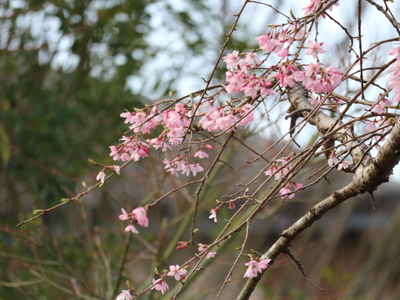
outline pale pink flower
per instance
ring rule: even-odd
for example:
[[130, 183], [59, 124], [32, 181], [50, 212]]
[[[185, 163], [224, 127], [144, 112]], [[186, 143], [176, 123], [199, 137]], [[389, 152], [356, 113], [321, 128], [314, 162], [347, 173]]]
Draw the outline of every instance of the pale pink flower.
[[122, 213], [123, 214], [119, 215], [119, 219], [122, 220], [126, 220], [130, 218], [129, 214], [122, 208], [121, 209]]
[[239, 59], [239, 52], [236, 50], [234, 50], [231, 54], [227, 54], [224, 58], [223, 56], [223, 61], [227, 64], [227, 68], [231, 70], [235, 68], [237, 68], [238, 63]]
[[377, 122], [375, 118], [373, 121], [367, 121], [366, 124], [367, 125], [365, 129], [366, 132], [374, 131], [376, 128], [376, 122]]
[[278, 56], [282, 58], [283, 59], [284, 59], [288, 56], [289, 52], [287, 48], [285, 48], [281, 49], [278, 53]]
[[279, 168], [275, 165], [274, 165], [271, 167], [266, 171], [263, 173], [267, 176], [270, 176]]
[[125, 112], [120, 114], [120, 117], [125, 118], [124, 124], [125, 122], [125, 124], [129, 123], [132, 123], [132, 115], [134, 114], [128, 111]]
[[318, 43], [312, 40], [307, 40], [307, 44], [308, 48], [304, 53], [307, 55], [311, 55], [314, 59], [317, 59], [318, 54], [321, 54], [326, 52], [322, 47], [323, 43]]
[[169, 267], [170, 271], [167, 274], [167, 276], [174, 277], [176, 281], [179, 281], [184, 278], [184, 276], [187, 272], [187, 270], [185, 269], [180, 269], [179, 265], [170, 265]]
[[162, 152], [166, 152], [167, 150], [171, 150], [172, 148], [166, 141], [165, 137], [163, 137], [159, 136], [159, 137], [151, 139], [149, 142], [150, 145], [155, 149], [161, 149]]
[[165, 165], [164, 169], [168, 172], [171, 172], [172, 175], [177, 175], [175, 176], [179, 177], [177, 165], [175, 161], [168, 161], [167, 159], [163, 159], [163, 162]]
[[259, 64], [261, 63], [261, 61], [256, 53], [252, 51], [246, 53], [244, 60], [250, 68], [254, 68], [255, 67]]
[[216, 252], [213, 252], [211, 251], [207, 253], [206, 257], [207, 259], [214, 258], [216, 254]]
[[394, 47], [390, 50], [389, 55], [395, 55], [397, 60], [400, 60], [400, 46], [396, 46], [398, 47]]
[[246, 278], [248, 278], [257, 277], [258, 273], [262, 273], [262, 271], [268, 268], [269, 264], [271, 261], [271, 259], [265, 259], [261, 260], [257, 259], [258, 260], [251, 259], [250, 262], [244, 264], [248, 267], [243, 277]]
[[338, 164], [338, 168], [337, 168], [338, 170], [347, 169], [350, 164], [351, 166], [351, 162], [345, 160], [343, 161], [342, 162]]
[[380, 115], [381, 114], [385, 112], [387, 107], [390, 107], [394, 104], [391, 101], [386, 98], [384, 98], [380, 100], [379, 99], [378, 103], [373, 106], [372, 111], [373, 111]]
[[148, 223], [149, 221], [146, 214], [146, 210], [142, 207], [135, 208], [137, 209], [132, 210], [132, 214], [134, 215], [134, 219], [137, 220], [137, 221], [139, 225], [144, 227], [148, 227]]
[[293, 183], [293, 186], [295, 190], [296, 190], [300, 189], [304, 187], [304, 185], [300, 183]]
[[120, 153], [119, 149], [115, 146], [109, 146], [110, 150], [110, 155], [113, 159], [114, 160], [118, 160], [120, 157]]
[[[289, 184], [279, 190], [280, 195], [283, 196], [285, 197], [283, 198], [288, 198], [290, 199], [294, 197], [294, 193], [293, 195], [292, 191], [289, 185]], [[290, 194], [291, 192], [292, 194]]]
[[328, 161], [328, 165], [331, 167], [332, 167], [338, 164], [339, 162], [337, 158], [336, 157], [334, 152], [331, 152], [329, 155]]
[[135, 227], [133, 223], [131, 223], [125, 228], [125, 232], [127, 232], [131, 231], [133, 233], [137, 234], [139, 233], [137, 229]]
[[251, 112], [251, 104], [248, 103], [244, 105], [239, 112], [239, 117], [242, 118], [238, 124], [236, 126], [242, 125], [240, 126], [245, 126], [254, 120], [254, 114], [255, 113]]
[[116, 300], [129, 300], [133, 299], [133, 298], [128, 290], [122, 290], [122, 292], [117, 296]]
[[197, 157], [201, 159], [203, 158], [207, 158], [210, 156], [202, 149], [201, 149], [195, 153], [194, 156], [195, 157]]
[[204, 169], [197, 163], [193, 164], [185, 163], [182, 167], [181, 172], [182, 170], [182, 174], [186, 174], [184, 175], [189, 176], [190, 174], [191, 171], [194, 177], [197, 173], [203, 171]]
[[214, 222], [217, 222], [217, 214], [216, 214], [219, 208], [218, 207], [214, 209], [212, 209], [210, 210], [210, 214], [209, 219], [214, 219]]
[[244, 264], [248, 267], [243, 277], [246, 278], [250, 278], [257, 277], [257, 263], [253, 260], [249, 261], [251, 262]]
[[[216, 252], [209, 251], [206, 255], [206, 257], [207, 259], [212, 258], [214, 258], [216, 254]], [[204, 245], [202, 245], [198, 247], [198, 251], [202, 252], [204, 250], [208, 248]]]
[[218, 119], [217, 122], [219, 126], [222, 131], [226, 131], [228, 132], [235, 131], [235, 129], [233, 125], [235, 124], [237, 120], [236, 120], [235, 116], [231, 114], [228, 114]]
[[268, 35], [264, 35], [256, 37], [255, 40], [259, 42], [259, 45], [261, 49], [265, 51], [272, 52], [276, 46], [275, 40], [270, 38], [270, 35], [266, 34]]
[[120, 175], [120, 166], [115, 165], [107, 167], [112, 170], [119, 175]]
[[166, 279], [160, 278], [156, 280], [154, 278], [152, 281], [154, 285], [151, 289], [154, 289], [160, 291], [163, 295], [169, 287], [165, 280]]
[[106, 175], [104, 171], [104, 169], [100, 171], [96, 177], [96, 180], [100, 181], [101, 185], [103, 185], [105, 181]]

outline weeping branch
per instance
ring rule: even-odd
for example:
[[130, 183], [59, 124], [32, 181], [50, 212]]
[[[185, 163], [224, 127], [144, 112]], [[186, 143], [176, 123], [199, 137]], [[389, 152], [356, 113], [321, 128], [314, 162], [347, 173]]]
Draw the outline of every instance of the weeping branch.
[[[318, 110], [311, 106], [307, 100], [307, 95], [301, 86], [297, 85], [289, 91], [289, 100], [295, 110], [307, 108], [312, 109], [311, 113], [304, 109], [303, 115], [309, 123], [316, 126], [321, 134], [331, 134], [330, 138], [344, 143], [355, 161], [363, 161], [356, 170], [352, 180], [349, 184], [335, 192], [315, 205], [303, 216], [288, 228], [281, 233], [280, 237], [261, 257], [261, 259], [270, 259], [274, 260], [279, 254], [284, 253], [294, 239], [302, 232], [320, 218], [327, 212], [346, 200], [366, 192], [371, 194], [383, 183], [389, 181], [389, 177], [400, 160], [400, 118], [394, 119], [394, 125], [386, 141], [373, 160], [366, 154], [365, 145], [356, 138], [350, 130], [342, 127], [340, 123]], [[243, 300], [248, 299], [254, 290], [263, 274], [261, 273], [257, 277], [248, 279], [237, 300]]]

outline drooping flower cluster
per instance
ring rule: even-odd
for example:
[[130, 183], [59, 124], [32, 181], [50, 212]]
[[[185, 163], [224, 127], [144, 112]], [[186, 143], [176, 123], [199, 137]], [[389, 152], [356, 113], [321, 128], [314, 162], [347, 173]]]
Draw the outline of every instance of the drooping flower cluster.
[[119, 219], [122, 220], [130, 220], [130, 223], [125, 229], [126, 232], [132, 231], [131, 232], [136, 234], [139, 233], [135, 226], [135, 220], [140, 226], [147, 227], [148, 227], [148, 223], [149, 221], [147, 217], [147, 213], [145, 208], [141, 207], [140, 207], [133, 209], [131, 213], [127, 213], [123, 208], [121, 208], [122, 214], [119, 215]]
[[262, 273], [263, 270], [267, 269], [271, 261], [271, 259], [265, 259], [261, 260], [257, 258], [255, 259], [251, 258], [250, 262], [244, 264], [248, 267], [243, 277], [246, 278], [248, 278], [257, 277], [258, 273]]
[[[162, 104], [156, 104], [150, 108], [146, 108], [135, 112], [125, 112], [120, 115], [125, 119], [124, 123], [129, 124], [129, 129], [134, 133], [130, 136], [124, 135], [121, 140], [120, 144], [116, 146], [110, 146], [110, 155], [114, 160], [118, 160], [124, 162], [131, 160], [137, 161], [143, 158], [148, 157], [148, 153], [151, 148], [165, 152], [183, 143], [185, 136], [194, 131], [194, 127], [190, 128], [191, 124], [198, 124], [202, 130], [206, 130], [212, 133], [217, 132], [226, 132], [235, 131], [237, 127], [244, 126], [254, 120], [251, 104], [246, 104], [236, 107], [231, 104], [226, 104], [215, 107], [213, 105], [214, 101], [206, 101], [198, 107], [194, 104], [190, 104], [176, 103], [172, 108], [162, 108], [158, 111]], [[213, 149], [212, 145], [199, 141], [200, 148], [192, 152], [187, 150], [195, 145], [193, 145], [180, 149], [178, 154], [171, 160], [164, 158], [163, 161], [166, 171], [176, 175], [182, 174], [195, 176], [199, 172], [203, 172], [203, 167], [198, 163], [193, 163], [189, 161], [194, 158], [201, 159], [208, 158], [208, 153], [204, 150], [209, 149]], [[145, 141], [144, 136], [153, 133], [155, 128], [161, 128], [162, 132], [156, 137]], [[97, 179], [101, 180], [102, 176]]]
[[[273, 165], [266, 171], [263, 173], [267, 176], [274, 176], [275, 181], [279, 181], [290, 173], [292, 169], [292, 166], [290, 162], [291, 158], [292, 157], [284, 157], [271, 164]], [[304, 187], [301, 183], [296, 183], [291, 181], [287, 181], [289, 182], [283, 187], [279, 190], [280, 195], [285, 198], [289, 198], [289, 199], [294, 197], [294, 192]]]
[[[319, 62], [311, 63], [303, 70], [299, 69], [294, 62], [289, 60], [290, 53], [292, 47], [297, 52], [297, 47], [293, 47], [295, 41], [303, 40], [310, 34], [302, 28], [292, 24], [288, 29], [283, 27], [277, 32], [276, 28], [269, 33], [255, 38], [259, 43], [260, 49], [266, 52], [267, 56], [274, 53], [283, 60], [278, 65], [269, 67], [268, 74], [276, 70], [274, 76], [282, 87], [293, 87], [297, 82], [301, 83], [307, 90], [318, 93], [327, 93], [331, 92], [338, 86], [342, 79], [342, 75], [338, 71], [336, 67], [328, 67]], [[226, 88], [226, 91], [231, 94], [237, 94], [241, 92], [250, 97], [275, 95], [275, 91], [272, 89], [273, 83], [262, 74], [259, 76], [256, 75], [256, 70], [262, 63], [257, 54], [253, 51], [241, 54], [234, 50], [232, 53], [222, 58], [227, 65], [226, 81], [229, 83]], [[326, 52], [322, 47], [323, 43], [318, 43], [312, 40], [308, 40], [306, 49], [303, 54], [312, 56], [314, 59], [318, 59], [318, 54], [322, 54]]]
[[334, 152], [333, 151], [329, 154], [328, 165], [331, 167], [336, 166], [338, 170], [347, 169], [348, 167], [351, 163], [350, 161], [344, 160], [340, 162], [339, 163], [339, 159], [336, 157]]
[[107, 166], [105, 167], [100, 171], [96, 177], [96, 180], [100, 181], [100, 185], [103, 185], [105, 181], [106, 177], [106, 175], [105, 170], [108, 169], [112, 170], [117, 174], [119, 175], [120, 173], [120, 166], [112, 165], [114, 166]]
[[117, 296], [116, 300], [129, 300], [133, 299], [132, 295], [131, 295], [129, 290], [122, 290], [120, 294]]
[[[336, 0], [327, 0], [329, 1], [323, 0], [310, 0], [310, 4], [302, 9], [304, 11], [304, 15], [308, 15], [316, 12], [317, 10], [322, 9], [326, 7]], [[337, 2], [332, 5], [338, 6], [340, 4]], [[326, 14], [322, 13], [322, 17], [326, 18]], [[332, 6], [328, 9], [331, 10], [332, 10]]]
[[[206, 257], [207, 259], [212, 258], [214, 258], [216, 254], [216, 252], [210, 251], [208, 253], [207, 251]], [[198, 251], [202, 252], [203, 251], [207, 249], [207, 245], [200, 244], [198, 248]]]
[[163, 295], [169, 288], [169, 287], [166, 281], [166, 278], [167, 277], [173, 277], [176, 281], [180, 281], [186, 277], [184, 276], [187, 272], [186, 268], [182, 268], [178, 265], [170, 265], [169, 268], [170, 270], [163, 277], [157, 279], [153, 279], [152, 281], [154, 286], [151, 288], [160, 291]]

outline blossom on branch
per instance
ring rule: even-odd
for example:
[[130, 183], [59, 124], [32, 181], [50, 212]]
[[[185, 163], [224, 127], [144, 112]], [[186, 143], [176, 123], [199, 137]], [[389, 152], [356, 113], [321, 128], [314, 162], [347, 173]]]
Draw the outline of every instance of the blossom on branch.
[[169, 287], [164, 278], [160, 278], [158, 279], [153, 279], [152, 281], [154, 286], [150, 289], [154, 289], [160, 291], [163, 295]]
[[217, 208], [215, 208], [210, 210], [210, 214], [209, 219], [214, 219], [214, 222], [217, 222], [217, 214], [216, 214], [219, 208], [218, 206]]
[[323, 43], [319, 43], [315, 42], [312, 40], [307, 40], [307, 44], [308, 48], [303, 54], [310, 55], [315, 59], [317, 59], [318, 54], [326, 53], [326, 49], [325, 51], [322, 47]]
[[[216, 254], [216, 252], [209, 251], [208, 253], [207, 251], [206, 257], [207, 259], [212, 258], [214, 258]], [[202, 252], [203, 251], [207, 249], [207, 246], [202, 244], [200, 244], [198, 248], [198, 251]]]
[[120, 294], [117, 296], [116, 300], [129, 300], [133, 299], [132, 295], [130, 294], [129, 290], [122, 290]]
[[105, 181], [106, 175], [104, 171], [104, 169], [100, 171], [96, 177], [96, 180], [100, 181], [100, 184], [103, 185]]
[[271, 261], [271, 259], [265, 259], [261, 260], [259, 259], [255, 259], [251, 258], [250, 262], [244, 264], [248, 267], [243, 277], [246, 278], [248, 278], [257, 277], [258, 273], [262, 273], [263, 271], [264, 270], [268, 268], [269, 264]]
[[131, 213], [127, 213], [123, 208], [121, 208], [122, 214], [119, 215], [119, 219], [122, 220], [130, 220], [130, 224], [125, 228], [125, 232], [129, 232], [130, 231], [135, 234], [139, 233], [134, 224], [136, 220], [139, 225], [144, 227], [148, 227], [148, 223], [149, 221], [147, 217], [146, 210], [146, 209], [142, 207], [137, 207], [139, 208], [133, 209]]
[[170, 266], [169, 267], [170, 271], [167, 274], [167, 276], [174, 277], [176, 281], [181, 281], [179, 280], [184, 279], [184, 275], [188, 272], [187, 271], [186, 269], [182, 269], [178, 266], [180, 265], [172, 265]]

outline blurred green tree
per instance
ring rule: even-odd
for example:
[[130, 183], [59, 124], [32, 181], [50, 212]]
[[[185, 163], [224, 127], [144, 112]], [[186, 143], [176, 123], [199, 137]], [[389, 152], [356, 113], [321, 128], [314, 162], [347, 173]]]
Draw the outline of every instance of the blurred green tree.
[[[105, 145], [111, 145], [122, 131], [122, 127], [110, 127], [111, 124], [118, 124], [119, 113], [125, 108], [140, 107], [146, 100], [142, 88], [132, 91], [128, 83], [140, 85], [139, 76], [150, 57], [164, 56], [195, 55], [205, 48], [204, 32], [195, 21], [203, 22], [211, 10], [200, 1], [182, 1], [180, 5], [174, 6], [164, 2], [142, 0], [128, 1], [33, 1], [2, 1], [0, 12], [0, 171], [0, 213], [4, 219], [14, 224], [20, 211], [33, 211], [32, 201], [35, 207], [48, 207], [74, 191], [74, 187], [80, 177], [88, 171], [88, 159], [106, 159]], [[169, 72], [147, 74], [147, 85], [151, 81], [152, 89], [161, 93], [173, 89], [172, 84], [183, 64], [166, 63]], [[161, 27], [168, 32], [173, 26], [179, 35], [180, 48], [173, 45], [166, 47], [152, 38], [152, 34]]]

